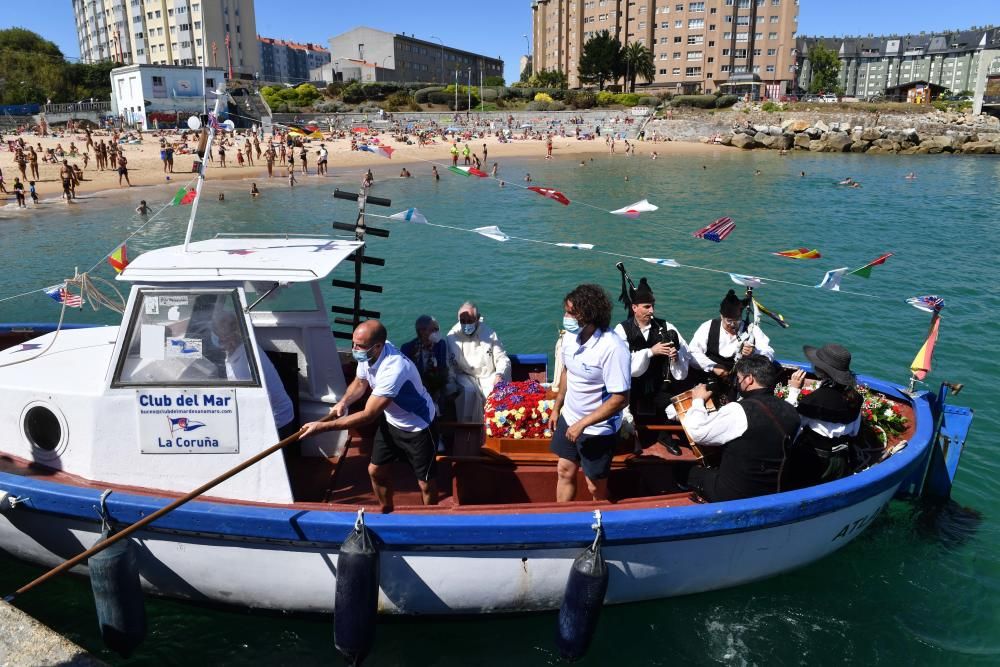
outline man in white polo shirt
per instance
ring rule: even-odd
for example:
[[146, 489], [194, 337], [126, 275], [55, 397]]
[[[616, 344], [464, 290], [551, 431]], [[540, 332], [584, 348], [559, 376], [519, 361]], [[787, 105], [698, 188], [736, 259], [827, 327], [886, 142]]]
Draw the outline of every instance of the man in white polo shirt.
[[556, 500], [560, 502], [572, 501], [576, 495], [576, 477], [578, 469], [582, 466], [589, 491], [595, 500], [607, 500], [607, 480], [621, 422], [622, 409], [627, 405], [631, 379], [630, 352], [624, 341], [609, 329], [612, 306], [608, 295], [601, 286], [584, 284], [571, 291], [564, 300], [563, 336], [561, 354], [565, 370], [561, 377], [559, 392], [553, 409], [550, 427], [554, 430], [550, 450], [558, 456]]
[[[302, 437], [327, 430], [345, 430], [378, 421], [378, 428], [374, 439], [371, 462], [368, 469], [374, 491], [385, 513], [393, 510], [393, 493], [389, 465], [396, 460], [406, 460], [416, 474], [424, 505], [434, 505], [437, 501], [435, 474], [435, 444], [429, 427], [436, 414], [432, 399], [423, 386], [418, 372], [413, 363], [388, 341], [386, 329], [378, 320], [370, 320], [360, 324], [354, 331], [352, 339], [352, 354], [358, 363], [356, 376], [342, 398], [330, 411], [337, 418], [331, 421], [307, 423]], [[372, 392], [362, 411], [347, 415], [348, 407], [365, 395], [370, 386]]]

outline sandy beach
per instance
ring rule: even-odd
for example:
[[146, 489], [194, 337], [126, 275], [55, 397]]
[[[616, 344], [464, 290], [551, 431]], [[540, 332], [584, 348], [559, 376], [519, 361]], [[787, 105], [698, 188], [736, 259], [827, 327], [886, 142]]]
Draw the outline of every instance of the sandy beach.
[[[415, 178], [430, 177], [433, 162], [440, 170], [450, 165], [450, 144], [437, 137], [433, 145], [400, 144], [384, 133], [378, 139], [394, 148], [391, 160], [363, 151], [350, 151], [350, 139], [313, 139], [306, 144], [309, 152], [308, 174], [303, 174], [296, 158], [296, 180], [316, 179], [316, 152], [323, 143], [329, 152], [328, 177], [343, 176], [343, 171], [357, 169], [359, 178], [370, 167], [381, 177], [400, 174], [398, 170], [406, 166]], [[132, 190], [152, 186], [184, 185], [192, 180], [193, 154], [175, 154], [173, 173], [165, 172], [158, 141], [162, 133], [170, 141], [179, 140], [180, 134], [145, 132], [140, 143], [123, 145]], [[494, 136], [469, 140], [470, 150], [481, 157], [484, 142], [489, 154], [482, 167], [487, 172], [495, 161], [502, 167], [504, 158], [545, 158], [546, 142], [541, 139], [520, 139], [501, 143]], [[78, 165], [83, 171], [83, 180], [77, 187], [78, 200], [69, 205], [85, 205], [88, 195], [116, 190], [129, 191], [129, 187], [115, 170], [98, 171], [92, 151], [89, 164], [84, 168], [82, 156], [67, 159], [71, 165]], [[707, 155], [728, 148], [692, 142], [635, 142], [635, 156], [625, 156], [623, 141], [617, 140], [615, 157], [650, 160], [653, 151], [663, 158], [673, 155]], [[255, 158], [255, 165], [236, 166], [235, 147], [227, 148], [227, 167], [221, 167], [217, 155], [208, 172], [208, 181], [259, 180], [261, 185], [269, 181], [264, 160]], [[42, 212], [54, 206], [67, 206], [61, 197], [60, 165], [39, 162], [40, 178], [35, 181], [40, 204], [34, 207], [27, 197], [28, 211]], [[553, 160], [577, 159], [581, 156], [608, 153], [605, 139], [583, 140], [554, 136], [553, 141]], [[20, 177], [13, 153], [6, 150], [6, 142], [0, 152], [0, 166], [9, 195], [0, 193], [1, 206], [16, 207], [12, 187], [15, 176]], [[44, 137], [23, 134], [25, 142], [45, 150], [61, 145], [66, 150], [73, 141], [80, 149], [87, 144], [83, 133]], [[287, 181], [287, 166], [275, 164], [271, 183]], [[94, 133], [94, 142], [110, 141], [109, 134]], [[4, 135], [4, 141], [15, 140], [16, 136]], [[245, 139], [239, 136], [240, 147]]]

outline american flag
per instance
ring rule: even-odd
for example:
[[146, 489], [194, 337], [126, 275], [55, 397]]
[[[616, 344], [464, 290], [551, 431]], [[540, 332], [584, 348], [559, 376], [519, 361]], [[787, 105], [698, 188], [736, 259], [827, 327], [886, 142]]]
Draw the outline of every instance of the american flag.
[[209, 113], [208, 118], [210, 127], [220, 132], [222, 129], [221, 125], [217, 117], [214, 113]]
[[49, 287], [44, 290], [48, 296], [57, 302], [62, 303], [69, 307], [82, 307], [84, 303], [82, 295], [74, 294], [68, 291], [65, 283]]

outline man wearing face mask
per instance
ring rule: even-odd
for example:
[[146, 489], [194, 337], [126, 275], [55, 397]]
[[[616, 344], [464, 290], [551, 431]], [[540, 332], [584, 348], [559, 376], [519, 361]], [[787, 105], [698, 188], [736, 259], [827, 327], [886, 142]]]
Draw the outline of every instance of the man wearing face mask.
[[[370, 320], [360, 324], [352, 335], [352, 355], [357, 362], [356, 376], [341, 399], [330, 410], [335, 419], [325, 422], [311, 422], [305, 425], [302, 437], [329, 430], [344, 430], [378, 422], [368, 471], [373, 488], [384, 513], [392, 512], [393, 507], [393, 491], [390, 464], [398, 460], [406, 461], [415, 472], [424, 505], [437, 504], [435, 472], [435, 446], [430, 427], [435, 415], [434, 403], [424, 387], [414, 364], [387, 340], [387, 331], [378, 320]], [[348, 408], [366, 394], [370, 387], [371, 393], [362, 411], [348, 414]]]
[[447, 381], [448, 372], [447, 355], [447, 345], [440, 333], [440, 328], [436, 319], [428, 315], [420, 315], [415, 322], [416, 338], [402, 345], [399, 350], [413, 362], [419, 373], [424, 386], [434, 401], [436, 406], [440, 406], [440, 395]]
[[560, 378], [560, 387], [552, 412], [550, 427], [553, 432], [550, 450], [558, 456], [556, 498], [559, 503], [575, 500], [577, 471], [582, 467], [589, 491], [595, 500], [607, 500], [607, 480], [622, 418], [622, 410], [626, 406], [631, 382], [630, 355], [624, 341], [610, 330], [611, 302], [601, 286], [583, 284], [565, 296], [561, 354], [565, 369]]
[[456, 400], [456, 419], [463, 422], [479, 422], [483, 420], [485, 400], [497, 382], [511, 380], [511, 365], [502, 343], [494, 330], [483, 322], [476, 304], [466, 301], [458, 311], [458, 321], [447, 334], [448, 362], [452, 385], [447, 393], [458, 393]]
[[734, 291], [730, 289], [720, 304], [720, 317], [704, 322], [696, 331], [689, 344], [689, 349], [696, 365], [710, 377], [728, 378], [735, 362], [737, 356], [748, 356], [756, 353], [764, 356], [773, 361], [774, 353], [767, 336], [759, 327], [753, 326], [752, 335], [747, 333], [745, 323], [740, 319], [746, 302], [737, 297]]
[[692, 389], [692, 403], [683, 420], [686, 431], [697, 444], [707, 446], [722, 446], [722, 458], [718, 468], [695, 467], [690, 470], [687, 483], [708, 501], [721, 501], [753, 497], [777, 492], [788, 448], [798, 432], [799, 420], [796, 410], [788, 403], [774, 395], [774, 387], [778, 379], [778, 370], [770, 359], [758, 353], [740, 359], [733, 368], [734, 382], [740, 394], [740, 400], [728, 403], [716, 412], [709, 414], [704, 403], [711, 394], [703, 383]]

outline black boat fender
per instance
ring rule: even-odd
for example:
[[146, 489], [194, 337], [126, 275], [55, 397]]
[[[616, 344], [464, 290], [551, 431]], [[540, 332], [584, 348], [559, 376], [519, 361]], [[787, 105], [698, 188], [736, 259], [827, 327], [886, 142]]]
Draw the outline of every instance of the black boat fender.
[[[101, 636], [106, 646], [126, 659], [144, 641], [147, 630], [144, 596], [141, 586], [136, 543], [131, 539], [123, 539], [88, 559], [88, 565]], [[106, 500], [111, 491], [105, 491], [100, 498], [102, 523], [101, 541], [108, 539], [114, 532], [107, 515]]]
[[364, 522], [364, 510], [360, 509], [358, 514], [354, 529], [340, 547], [337, 563], [334, 609], [334, 635], [336, 648], [351, 665], [360, 665], [370, 652], [374, 644], [379, 590], [379, 557], [374, 533], [367, 528]]
[[563, 659], [574, 661], [584, 656], [588, 649], [596, 629], [608, 584], [609, 572], [601, 551], [603, 536], [601, 510], [594, 510], [595, 523], [591, 526], [595, 532], [594, 541], [574, 561], [570, 571], [558, 617], [557, 647]]

